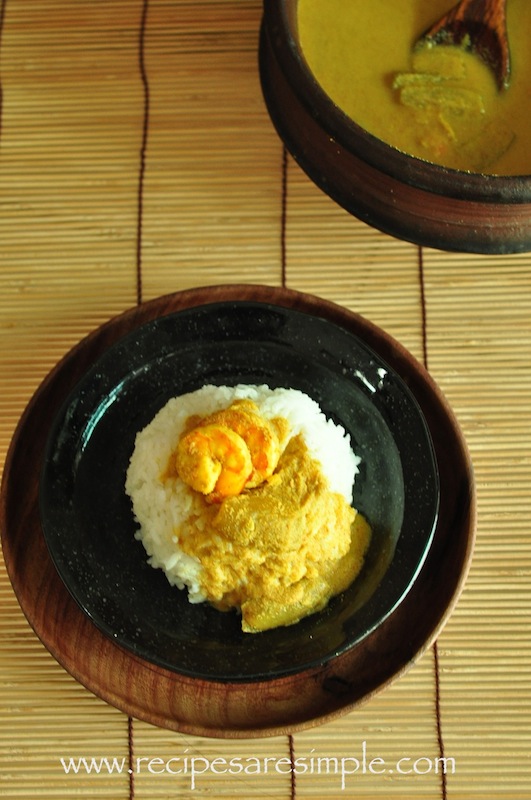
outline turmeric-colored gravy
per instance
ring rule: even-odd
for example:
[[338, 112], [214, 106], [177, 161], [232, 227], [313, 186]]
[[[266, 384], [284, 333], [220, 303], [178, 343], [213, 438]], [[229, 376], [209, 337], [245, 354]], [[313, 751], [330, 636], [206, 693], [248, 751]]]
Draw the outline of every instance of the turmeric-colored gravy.
[[531, 174], [531, 132], [529, 122], [531, 106], [531, 1], [513, 0], [507, 4], [507, 20], [511, 54], [511, 84], [507, 90], [499, 91], [492, 73], [479, 57], [460, 48], [436, 46], [414, 53], [413, 45], [421, 34], [453, 5], [452, 0], [319, 0], [298, 0], [298, 23], [301, 48], [308, 64], [318, 81], [337, 106], [366, 130], [402, 151], [437, 164], [466, 171], [505, 175]]
[[295, 623], [303, 617], [324, 608], [330, 599], [347, 588], [361, 569], [372, 531], [363, 516], [350, 507], [343, 496], [331, 491], [318, 463], [310, 455], [301, 435], [290, 439], [274, 473], [259, 486], [226, 498], [220, 503], [205, 502], [201, 519], [190, 520], [181, 532], [180, 545], [186, 553], [197, 558], [202, 564], [201, 587], [208, 600], [220, 610], [240, 608], [242, 616], [242, 630], [251, 633]]

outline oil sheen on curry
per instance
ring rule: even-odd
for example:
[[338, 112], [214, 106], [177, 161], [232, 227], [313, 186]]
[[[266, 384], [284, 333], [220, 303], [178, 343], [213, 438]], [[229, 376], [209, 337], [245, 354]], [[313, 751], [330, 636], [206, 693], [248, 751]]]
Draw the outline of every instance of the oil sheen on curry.
[[405, 153], [454, 169], [500, 175], [526, 175], [531, 173], [531, 135], [528, 122], [531, 98], [531, 62], [529, 44], [531, 33], [531, 4], [525, 0], [511, 0], [507, 5], [507, 23], [511, 54], [511, 84], [507, 90], [499, 91], [491, 71], [478, 57], [462, 48], [438, 45], [415, 51], [414, 45], [421, 33], [455, 4], [446, 0], [372, 0], [298, 0], [298, 22], [301, 47], [310, 68], [318, 81], [337, 106], [366, 130]]
[[[327, 462], [342, 465], [344, 448], [346, 470], [355, 468], [345, 484], [351, 487], [359, 459], [353, 455], [344, 431], [333, 430], [316, 404], [300, 392], [255, 387], [259, 390], [233, 399], [210, 413], [189, 414], [171, 431], [167, 424], [170, 446], [153, 474], [159, 498], [169, 506], [173, 495], [179, 498], [178, 520], [173, 516], [170, 533], [160, 532], [161, 546], [170, 548], [159, 556], [149, 529], [158, 525], [152, 504], [146, 513], [137, 486], [150, 480], [142, 473], [135, 477], [137, 466], [146, 462], [141, 452], [148, 440], [145, 430], [139, 435], [129, 471], [127, 489], [144, 532], [144, 544], [155, 566], [165, 568], [179, 558], [178, 586], [188, 586], [190, 602], [208, 602], [221, 611], [236, 609], [241, 615], [242, 631], [253, 633], [296, 623], [303, 617], [323, 609], [334, 596], [347, 589], [361, 570], [371, 534], [368, 522], [350, 505], [348, 493], [328, 478], [329, 469], [319, 458], [319, 447], [333, 447]], [[302, 410], [305, 424], [296, 425], [297, 409]], [[180, 404], [181, 408], [193, 408], [194, 399]], [[154, 425], [161, 423], [167, 408], [162, 410]], [[289, 411], [285, 416], [276, 413], [277, 408]]]

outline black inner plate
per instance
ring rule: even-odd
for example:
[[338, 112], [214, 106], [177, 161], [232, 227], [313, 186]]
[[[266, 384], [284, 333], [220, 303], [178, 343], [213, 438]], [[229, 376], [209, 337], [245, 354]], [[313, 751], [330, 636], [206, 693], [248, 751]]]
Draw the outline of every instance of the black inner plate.
[[[324, 663], [361, 640], [394, 609], [411, 586], [431, 543], [438, 510], [438, 478], [430, 436], [418, 405], [403, 381], [357, 337], [326, 320], [283, 307], [253, 302], [237, 301], [200, 306], [161, 317], [121, 339], [100, 358], [68, 397], [51, 430], [41, 477], [40, 506], [44, 535], [55, 566], [74, 598], [101, 631], [140, 657], [179, 673], [217, 680], [256, 680], [289, 674]], [[354, 487], [354, 504], [370, 521], [374, 534], [365, 567], [353, 585], [322, 611], [292, 626], [255, 634], [243, 634], [237, 612], [221, 613], [205, 604], [190, 605], [186, 593], [170, 586], [163, 572], [149, 567], [143, 545], [134, 539], [136, 527], [124, 485], [135, 436], [170, 398], [208, 385], [247, 383], [299, 389], [317, 401], [326, 415], [345, 427], [362, 462]]]

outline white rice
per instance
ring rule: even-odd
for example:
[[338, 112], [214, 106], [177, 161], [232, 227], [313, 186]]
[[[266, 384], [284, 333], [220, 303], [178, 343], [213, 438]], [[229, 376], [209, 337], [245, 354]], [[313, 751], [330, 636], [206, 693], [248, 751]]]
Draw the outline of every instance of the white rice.
[[188, 588], [189, 602], [201, 602], [206, 599], [200, 588], [201, 563], [194, 557], [186, 554], [178, 547], [178, 531], [183, 522], [194, 512], [200, 514], [201, 502], [179, 478], [160, 480], [166, 471], [171, 454], [175, 450], [186, 421], [192, 415], [206, 415], [227, 407], [236, 399], [249, 398], [256, 404], [264, 418], [284, 417], [290, 425], [289, 438], [301, 433], [310, 452], [320, 463], [332, 490], [343, 495], [348, 503], [352, 504], [352, 490], [360, 459], [353, 453], [349, 435], [342, 427], [327, 419], [317, 403], [301, 391], [292, 389], [271, 389], [265, 385], [238, 385], [234, 387], [207, 385], [200, 389], [171, 399], [137, 436], [126, 479], [125, 489], [131, 499], [135, 518], [141, 527], [136, 534], [137, 539], [141, 540], [148, 555], [148, 561], [153, 567], [162, 569], [170, 583], [181, 588]]

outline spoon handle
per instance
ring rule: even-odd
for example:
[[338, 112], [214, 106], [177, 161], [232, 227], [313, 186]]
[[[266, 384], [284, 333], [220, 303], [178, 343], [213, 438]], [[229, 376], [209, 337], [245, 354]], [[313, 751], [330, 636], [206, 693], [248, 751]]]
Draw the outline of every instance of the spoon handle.
[[506, 0], [461, 0], [445, 17], [447, 23], [450, 21], [475, 21], [493, 30], [500, 31], [505, 35], [505, 10]]

